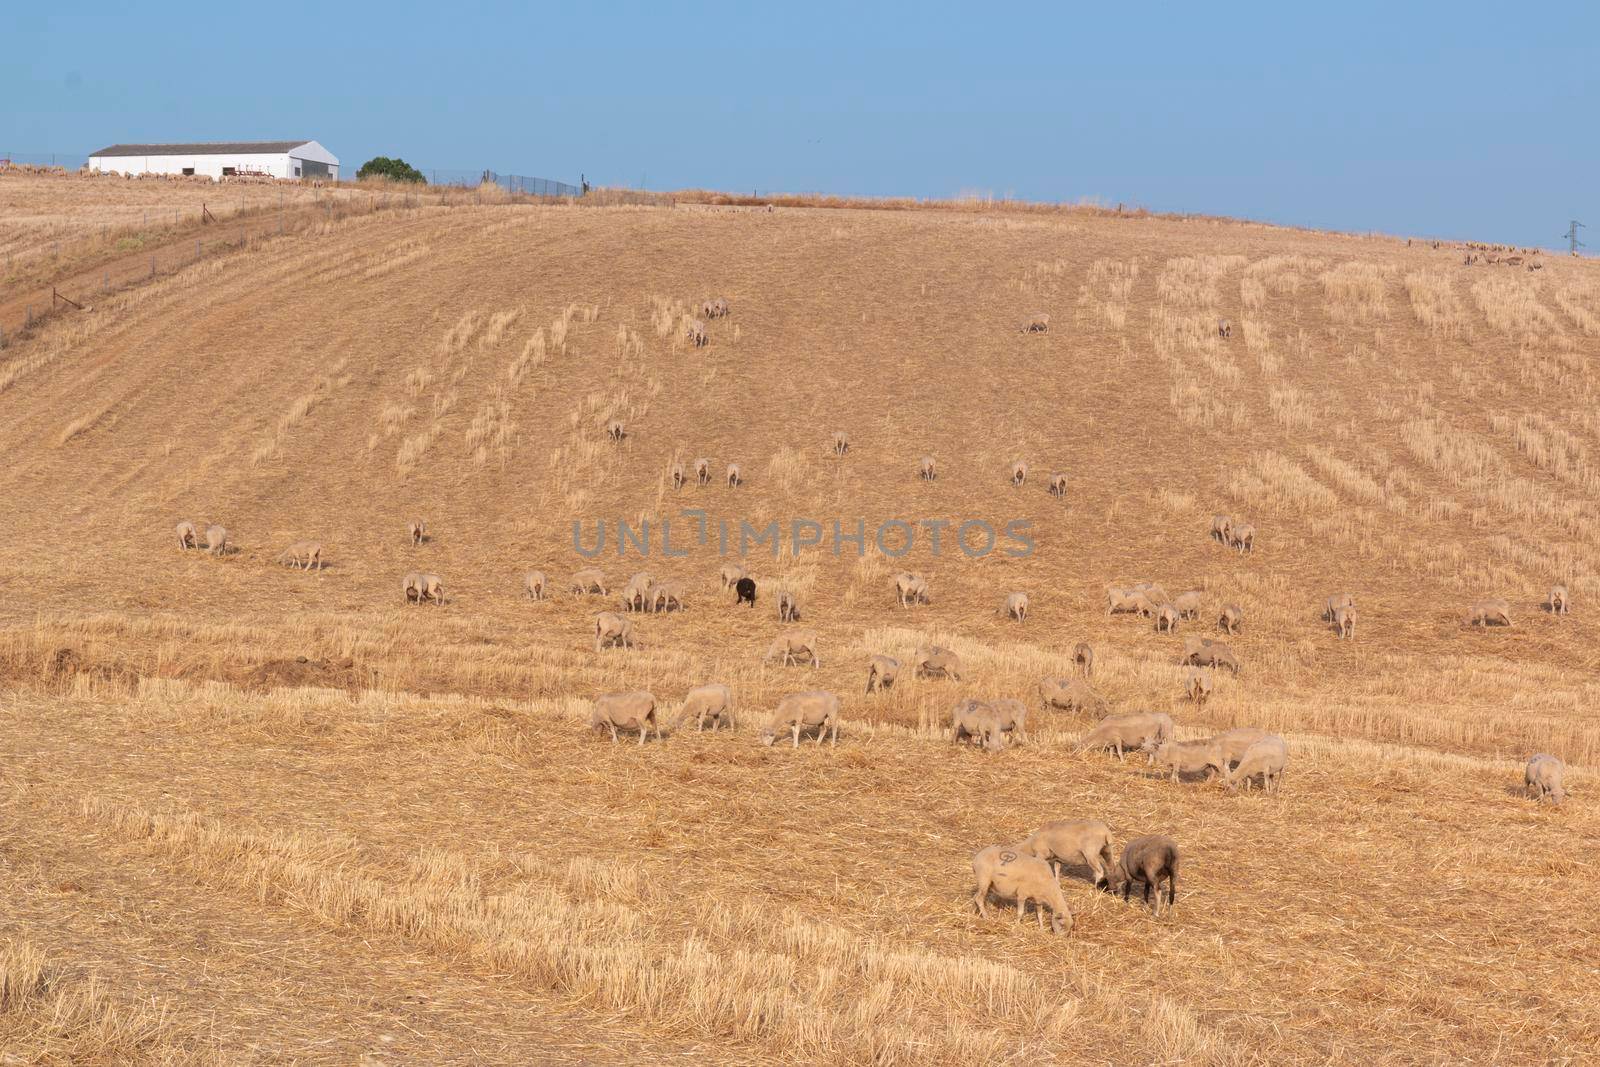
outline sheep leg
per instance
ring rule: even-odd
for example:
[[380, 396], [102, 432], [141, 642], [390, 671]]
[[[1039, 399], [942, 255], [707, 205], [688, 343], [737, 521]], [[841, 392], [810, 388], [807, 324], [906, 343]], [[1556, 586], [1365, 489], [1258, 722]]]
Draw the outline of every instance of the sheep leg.
[[799, 738], [802, 727], [800, 723], [796, 722], [792, 726], [793, 747], [798, 750]]
[[982, 917], [987, 918], [986, 905], [986, 899], [990, 886], [990, 876], [987, 871], [979, 875], [977, 888], [974, 899], [978, 914]]
[[618, 737], [616, 727], [614, 722], [608, 722], [608, 726], [610, 727], [611, 739], [614, 744], [618, 743]]
[[831, 719], [831, 736], [830, 747], [837, 748], [838, 723], [836, 719]]

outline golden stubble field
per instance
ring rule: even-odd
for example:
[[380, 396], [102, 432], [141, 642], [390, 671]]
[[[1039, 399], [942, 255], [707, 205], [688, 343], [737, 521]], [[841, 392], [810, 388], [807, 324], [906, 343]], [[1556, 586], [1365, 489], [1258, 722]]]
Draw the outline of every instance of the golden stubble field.
[[[0, 880], [0, 1044], [42, 1061], [819, 1062], [1578, 1062], [1600, 1039], [1584, 875], [1600, 828], [1590, 795], [1597, 752], [1597, 349], [1600, 277], [1589, 263], [1546, 257], [1542, 270], [1463, 264], [1459, 250], [1217, 222], [1010, 211], [742, 210], [426, 206], [341, 220], [130, 290], [0, 353], [0, 488], [10, 502], [0, 552]], [[971, 908], [971, 854], [1061, 817], [1105, 818], [1118, 840], [1167, 832], [1185, 849], [1177, 911], [1160, 919], [1064, 876], [1077, 926], [1065, 939]], [[1096, 687], [1113, 710], [1170, 710], [1185, 738], [1244, 723], [1284, 733], [1292, 761], [1281, 795], [1243, 794], [1073, 749], [1092, 717], [1037, 709], [1038, 680], [1068, 674], [1078, 640], [1097, 649]], [[941, 520], [1029, 521], [1031, 556], [831, 552], [747, 559], [763, 590], [756, 610], [734, 608], [684, 509], [751, 525]], [[583, 728], [594, 694], [650, 688], [671, 717], [688, 686], [729, 683], [741, 713], [735, 731], [616, 746]], [[685, 584], [685, 612], [637, 617], [638, 650], [593, 652], [593, 617], [617, 600], [566, 595], [567, 576], [593, 562], [617, 588], [639, 569]], [[1244, 608], [1241, 661], [1202, 712], [1180, 698], [1179, 648], [1228, 602]], [[960, 695], [1020, 696], [1034, 706], [1031, 743], [991, 755], [947, 740], [948, 709]], [[785, 692], [831, 687], [845, 699], [839, 747], [760, 747], [759, 723]], [[1204, 592], [1205, 612], [1171, 636], [1104, 608], [1104, 585], [1139, 580]], [[966, 681], [903, 679], [891, 693], [863, 695], [867, 658], [935, 640], [964, 655]], [[820, 669], [763, 665], [780, 585], [796, 591], [820, 640]], [[1568, 804], [1537, 806], [1520, 795], [1522, 760], [1539, 750], [1569, 762]], [[684, 557], [616, 556], [615, 526], [669, 520]], [[668, 469], [701, 456], [742, 466], [744, 485], [671, 488]], [[732, 302], [701, 350], [680, 341], [682, 312], [715, 294]], [[233, 554], [179, 553], [178, 520], [227, 525]], [[1341, 643], [1318, 614], [1324, 597], [1348, 589], [1361, 606], [1356, 640]], [[1256, 552], [1240, 556], [1206, 537], [1215, 511], [1255, 523]], [[399, 580], [410, 569], [443, 576], [446, 605], [408, 609]], [[932, 604], [901, 610], [890, 580], [901, 567], [931, 574]], [[1465, 629], [1470, 601], [1511, 600], [1514, 628]], [[323, 542], [329, 568], [305, 574], [275, 562], [302, 537]], [[573, 550], [572, 523], [608, 526], [608, 553], [590, 562]], [[557, 592], [539, 604], [522, 596], [522, 574], [539, 567]], [[1033, 612], [1020, 627], [999, 610], [1009, 591], [1027, 591]], [[1554, 582], [1572, 590], [1570, 617], [1538, 609]], [[425, 516], [433, 538], [413, 548], [404, 525]], [[1018, 330], [1035, 311], [1052, 315], [1046, 335]], [[916, 478], [921, 455], [938, 458], [938, 481]]]

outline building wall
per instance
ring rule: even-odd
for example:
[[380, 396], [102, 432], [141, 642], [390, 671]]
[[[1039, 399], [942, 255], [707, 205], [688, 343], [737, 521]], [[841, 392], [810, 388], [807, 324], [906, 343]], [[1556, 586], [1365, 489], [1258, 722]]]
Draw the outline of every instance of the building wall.
[[90, 170], [136, 174], [144, 173], [167, 174], [181, 174], [185, 168], [193, 168], [195, 174], [221, 178], [225, 167], [231, 167], [240, 173], [266, 173], [279, 178], [294, 178], [294, 164], [286, 153], [271, 154], [208, 155], [186, 156], [123, 156], [89, 157]]

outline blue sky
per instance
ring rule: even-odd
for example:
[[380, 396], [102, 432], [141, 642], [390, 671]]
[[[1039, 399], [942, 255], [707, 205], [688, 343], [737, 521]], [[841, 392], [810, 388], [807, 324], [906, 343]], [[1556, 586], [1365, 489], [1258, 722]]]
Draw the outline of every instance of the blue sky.
[[483, 169], [602, 184], [947, 197], [970, 189], [1039, 200], [1098, 200], [1350, 230], [1445, 236], [1556, 246], [1570, 216], [1590, 221], [1599, 236], [1600, 4], [1493, 5], [1476, 3], [1100, 5], [634, 4], [274, 4], [22, 5], [0, 15], [6, 58], [0, 73], [0, 153], [81, 155], [115, 141], [313, 137], [353, 167], [374, 154], [399, 155], [421, 167]]

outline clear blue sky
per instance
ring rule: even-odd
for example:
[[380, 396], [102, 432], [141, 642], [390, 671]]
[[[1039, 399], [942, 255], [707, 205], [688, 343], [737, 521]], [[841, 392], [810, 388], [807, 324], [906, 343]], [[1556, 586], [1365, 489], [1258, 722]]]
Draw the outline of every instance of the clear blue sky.
[[323, 3], [274, 2], [269, 4], [19, 4], [0, 12], [0, 152], [82, 154], [116, 141], [305, 137], [318, 139], [352, 168], [374, 154], [398, 155], [422, 167], [484, 169], [601, 184], [946, 197], [969, 189], [1043, 200], [1098, 200], [1326, 227], [1556, 245], [1569, 216], [1587, 220], [1599, 250], [1600, 3], [1101, 4], [832, 5]]

